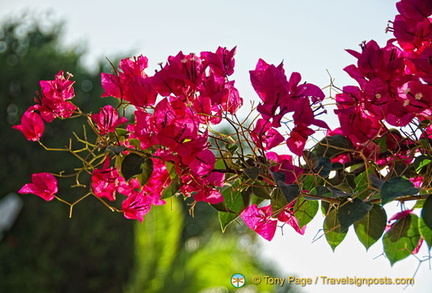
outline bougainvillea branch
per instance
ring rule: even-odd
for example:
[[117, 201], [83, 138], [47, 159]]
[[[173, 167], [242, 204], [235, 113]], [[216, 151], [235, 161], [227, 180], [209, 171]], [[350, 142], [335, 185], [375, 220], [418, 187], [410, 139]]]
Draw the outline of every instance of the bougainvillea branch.
[[[113, 73], [101, 73], [102, 97], [117, 97], [117, 106], [106, 105], [95, 113], [86, 113], [74, 104], [74, 83], [72, 74], [60, 71], [53, 80], [41, 81], [35, 104], [26, 110], [16, 128], [30, 141], [37, 141], [48, 151], [64, 151], [78, 160], [79, 164], [72, 174], [35, 173], [30, 182], [21, 188], [20, 193], [32, 193], [48, 201], [57, 199], [72, 206], [92, 195], [113, 211], [122, 212], [126, 218], [142, 222], [153, 206], [164, 205], [171, 196], [183, 197], [194, 207], [197, 202], [204, 202], [213, 206], [218, 213], [222, 231], [235, 221], [242, 221], [266, 240], [271, 240], [279, 227], [290, 226], [301, 235], [318, 212], [320, 204], [325, 218], [323, 227], [328, 244], [334, 249], [342, 242], [349, 228], [353, 226], [359, 240], [367, 249], [382, 238], [385, 253], [392, 264], [416, 252], [424, 242], [430, 250], [432, 243], [432, 40], [431, 1], [403, 0], [397, 3], [399, 13], [386, 29], [394, 35], [382, 48], [376, 41], [363, 42], [359, 51], [347, 50], [358, 62], [343, 69], [357, 84], [331, 89], [337, 92], [334, 97], [327, 97], [317, 85], [303, 82], [300, 72], [286, 74], [283, 63], [274, 66], [261, 59], [250, 73], [251, 84], [259, 98], [259, 103], [242, 122], [237, 115], [244, 102], [231, 77], [234, 72], [236, 47], [230, 50], [222, 47], [213, 52], [186, 55], [181, 52], [173, 56], [152, 75], [147, 74], [148, 58], [143, 56], [122, 59]], [[64, 148], [45, 146], [42, 141], [46, 124], [56, 119], [70, 119], [84, 117], [83, 134], [74, 133], [68, 146]], [[76, 183], [73, 187], [86, 189], [85, 195], [70, 203], [63, 198], [56, 182], [66, 177], [75, 177]], [[324, 107], [324, 100], [333, 100], [336, 104], [335, 114], [341, 126], [331, 130], [326, 121], [331, 114]], [[391, 202], [401, 202], [402, 211], [388, 220], [384, 206]], [[216, 125], [232, 128], [232, 133], [223, 132]], [[408, 201], [416, 202], [410, 210], [403, 204]], [[115, 207], [118, 198], [122, 203]]]

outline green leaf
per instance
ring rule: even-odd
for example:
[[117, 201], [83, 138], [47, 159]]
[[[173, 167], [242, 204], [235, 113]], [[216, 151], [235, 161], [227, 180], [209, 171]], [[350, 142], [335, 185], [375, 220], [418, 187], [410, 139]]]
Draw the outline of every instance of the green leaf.
[[317, 213], [319, 208], [319, 204], [318, 201], [312, 201], [306, 200], [302, 198], [298, 198], [294, 205], [293, 209], [295, 218], [297, 219], [300, 228], [301, 228], [307, 224], [314, 218]]
[[343, 164], [339, 162], [332, 162], [332, 170], [337, 171], [339, 171], [345, 169]]
[[280, 172], [271, 172], [273, 179], [275, 182], [279, 181], [283, 181], [284, 183], [286, 176], [284, 173]]
[[352, 195], [352, 193], [348, 193], [343, 190], [339, 188], [331, 187], [331, 186], [327, 188], [331, 191], [332, 196], [335, 197], [342, 198], [347, 197]]
[[310, 194], [313, 195], [324, 197], [333, 197], [333, 195], [331, 191], [328, 187], [319, 185], [311, 189], [311, 190]]
[[260, 186], [253, 186], [252, 188], [253, 194], [260, 198], [267, 199], [271, 199], [270, 192], [269, 188], [268, 187]]
[[326, 201], [321, 201], [321, 209], [320, 209], [323, 215], [327, 215], [327, 214], [329, 211], [332, 205], [330, 205], [330, 203]]
[[429, 228], [430, 229], [432, 229], [432, 195], [429, 195], [427, 199], [425, 201], [423, 205], [423, 208], [421, 212], [421, 216], [424, 222]]
[[372, 183], [372, 187], [373, 187], [380, 190], [384, 184], [385, 182], [380, 178], [372, 173], [373, 174], [369, 174], [369, 177], [368, 175], [371, 185]]
[[354, 193], [356, 193], [356, 197], [360, 199], [364, 199], [368, 197], [370, 197], [371, 194], [375, 194], [377, 192], [372, 189], [368, 179], [369, 179], [370, 171], [367, 170], [363, 172], [356, 176], [354, 181], [356, 186], [354, 190]]
[[251, 204], [250, 202], [251, 206], [253, 204], [259, 205], [264, 201], [266, 200], [256, 196], [252, 196], [251, 199]]
[[174, 163], [173, 163], [166, 161], [165, 163], [167, 172], [168, 172], [171, 179], [175, 179], [177, 176], [176, 168], [175, 167]]
[[244, 189], [241, 191], [243, 202], [243, 207], [249, 206], [251, 204], [252, 192], [253, 194], [252, 188], [248, 187], [249, 188]]
[[411, 195], [418, 193], [418, 189], [414, 187], [413, 183], [407, 179], [400, 177], [394, 177], [384, 182], [381, 188], [381, 197], [383, 205], [390, 202], [394, 199], [402, 196]]
[[415, 160], [413, 164], [416, 172], [418, 172], [422, 170], [425, 166], [432, 162], [432, 157], [428, 156], [421, 155], [421, 156], [415, 158]]
[[240, 179], [236, 179], [232, 185], [226, 187], [221, 193], [224, 199], [227, 209], [231, 212], [223, 212], [219, 211], [218, 216], [222, 231], [224, 232], [229, 224], [230, 224], [236, 219], [243, 209], [244, 205], [242, 193], [239, 187], [240, 185]]
[[365, 202], [357, 198], [351, 200], [347, 200], [342, 203], [337, 211], [337, 216], [338, 220], [341, 225], [341, 231], [347, 231], [349, 227], [356, 222], [360, 220], [371, 210], [373, 206], [371, 203]]
[[137, 176], [139, 181], [141, 185], [142, 186], [146, 184], [152, 175], [154, 166], [153, 165], [153, 161], [149, 158], [145, 158], [143, 163], [141, 167], [142, 167], [142, 173]]
[[306, 165], [309, 169], [313, 169], [317, 168], [319, 164], [318, 157], [315, 153], [310, 152], [306, 150], [304, 150], [303, 153], [303, 159], [305, 160], [306, 164]]
[[226, 206], [225, 202], [220, 202], [222, 203], [212, 204], [211, 205], [212, 207], [218, 211], [223, 212], [230, 212], [230, 211]]
[[258, 177], [260, 172], [260, 168], [255, 166], [251, 167], [244, 169], [244, 173], [253, 181], [255, 181]]
[[343, 178], [345, 179], [340, 183], [336, 185], [334, 185], [334, 188], [340, 190], [345, 193], [348, 194], [353, 194], [353, 190], [354, 191], [352, 187], [349, 183], [347, 179]]
[[352, 195], [352, 193], [348, 193], [341, 189], [330, 186], [317, 186], [311, 190], [310, 194], [313, 195], [322, 197], [335, 198], [343, 198], [348, 197]]
[[215, 169], [225, 169], [226, 167], [225, 161], [222, 159], [217, 159], [214, 166]]
[[303, 175], [300, 180], [302, 183], [301, 190], [311, 190], [317, 186], [323, 184], [323, 179], [319, 177], [317, 178], [316, 176], [312, 175]]
[[285, 182], [279, 181], [278, 180], [277, 184], [282, 194], [285, 198], [286, 202], [289, 203], [296, 199], [299, 196], [300, 192], [298, 185], [294, 184], [286, 184]]
[[324, 137], [314, 148], [313, 151], [318, 157], [322, 157], [331, 158], [343, 153], [348, 149], [352, 149], [351, 143], [345, 136], [341, 135], [335, 135], [333, 136]]
[[420, 238], [419, 227], [419, 220], [417, 215], [413, 214], [408, 214], [408, 215], [396, 221], [388, 232], [384, 234], [383, 239], [384, 252], [387, 257], [392, 265], [397, 262], [409, 256], [412, 252], [417, 246]]
[[418, 199], [415, 204], [412, 208], [413, 210], [416, 209], [422, 209], [424, 205], [425, 201], [425, 199]]
[[226, 146], [228, 150], [231, 154], [232, 155], [234, 155], [239, 148], [239, 146], [234, 143], [228, 143]]
[[333, 251], [334, 251], [337, 246], [343, 241], [347, 233], [347, 230], [343, 231], [337, 217], [337, 211], [336, 209], [332, 209], [327, 215], [324, 221], [324, 225], [323, 226], [326, 239]]
[[115, 154], [116, 155], [122, 154], [120, 153], [127, 149], [127, 148], [123, 146], [109, 145], [111, 146], [107, 146], [107, 150], [108, 150]]
[[238, 215], [233, 213], [219, 211], [218, 213], [218, 217], [222, 232], [225, 232], [227, 228], [229, 225], [230, 224], [237, 219]]
[[121, 136], [125, 136], [129, 133], [128, 132], [126, 129], [122, 128], [116, 128], [115, 133], [116, 131], [116, 135], [120, 137]]
[[176, 194], [179, 190], [181, 185], [181, 181], [179, 177], [175, 177], [171, 182], [164, 190], [162, 193], [161, 198], [164, 199], [168, 198]]
[[387, 220], [387, 216], [385, 210], [381, 206], [377, 205], [373, 205], [372, 209], [360, 220], [354, 223], [354, 228], [357, 236], [360, 242], [364, 245], [367, 250], [375, 243], [379, 240], [383, 233], [386, 227]]
[[240, 179], [236, 179], [231, 185], [225, 185], [221, 193], [228, 208], [235, 213], [240, 213], [243, 209], [244, 208], [242, 194], [240, 186], [241, 185], [241, 181]]
[[419, 230], [421, 235], [425, 241], [429, 249], [429, 251], [432, 247], [432, 229], [429, 228], [425, 223], [422, 217], [420, 217], [419, 220]]
[[377, 144], [380, 148], [381, 153], [387, 152], [388, 151], [387, 142], [387, 135], [382, 136], [384, 137], [374, 139], [373, 141]]
[[319, 176], [323, 178], [327, 178], [329, 175], [332, 169], [332, 164], [330, 159], [325, 157], [319, 157], [318, 160], [318, 165], [314, 170], [315, 173], [318, 173]]
[[121, 166], [121, 172], [123, 176], [126, 180], [128, 180], [134, 176], [139, 174], [142, 173], [142, 165], [144, 162], [145, 158], [139, 155], [134, 153], [129, 153], [123, 160]]
[[288, 203], [280, 188], [276, 188], [272, 194], [271, 199], [271, 206], [273, 211], [279, 211], [283, 209]]
[[141, 147], [141, 142], [137, 139], [132, 139], [134, 138], [128, 140], [130, 145], [134, 146], [138, 149], [142, 148]]
[[419, 125], [419, 129], [424, 129], [430, 126], [432, 122], [432, 121], [428, 119], [425, 119], [421, 121]]

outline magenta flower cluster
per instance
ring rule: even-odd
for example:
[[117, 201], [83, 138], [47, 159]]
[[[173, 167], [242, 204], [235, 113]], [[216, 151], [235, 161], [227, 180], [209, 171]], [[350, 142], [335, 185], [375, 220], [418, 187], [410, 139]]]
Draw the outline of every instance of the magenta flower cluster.
[[[296, 216], [300, 207], [296, 205], [299, 198], [310, 200], [322, 200], [342, 205], [353, 202], [368, 212], [375, 203], [396, 199], [382, 187], [384, 181], [396, 176], [395, 182], [406, 188], [408, 193], [400, 196], [411, 195], [420, 188], [431, 189], [430, 178], [423, 170], [431, 160], [426, 145], [432, 136], [432, 1], [402, 0], [396, 4], [399, 13], [387, 28], [395, 35], [382, 48], [374, 40], [362, 43], [360, 51], [346, 50], [358, 61], [344, 69], [358, 84], [343, 87], [334, 98], [340, 127], [332, 130], [325, 121], [323, 101], [327, 97], [317, 85], [303, 82], [300, 73], [286, 74], [283, 64], [273, 65], [260, 59], [250, 74], [250, 81], [260, 100], [256, 110], [258, 114], [249, 127], [233, 118], [244, 103], [231, 77], [234, 71], [236, 49], [218, 47], [216, 51], [185, 55], [181, 52], [173, 56], [152, 75], [147, 75], [148, 59], [144, 56], [122, 59], [114, 73], [101, 73], [102, 97], [118, 98], [118, 107], [107, 105], [95, 113], [85, 114], [70, 101], [75, 97], [71, 74], [60, 71], [53, 80], [41, 81], [36, 103], [28, 108], [15, 128], [21, 131], [28, 140], [41, 142], [45, 124], [57, 119], [84, 117], [97, 136], [96, 143], [85, 142], [87, 147], [101, 152], [84, 165], [82, 171], [90, 175], [90, 194], [109, 202], [115, 201], [119, 195], [123, 196], [120, 210], [126, 218], [142, 221], [153, 206], [165, 204], [166, 198], [177, 194], [196, 202], [207, 202], [225, 215], [239, 217], [253, 230], [267, 240], [272, 240], [279, 223], [287, 224], [301, 234], [305, 231], [304, 216], [301, 224]], [[32, 181], [21, 188], [20, 193], [34, 193], [47, 201], [58, 197], [57, 178], [62, 174], [38, 173], [32, 175]], [[224, 135], [214, 131], [214, 126], [225, 121], [238, 128], [234, 135]], [[305, 143], [319, 130], [326, 131], [326, 139], [308, 150]], [[357, 186], [365, 186], [371, 194], [360, 198], [352, 195], [360, 192]], [[278, 154], [273, 148], [283, 145], [289, 149], [291, 154]], [[351, 225], [342, 208], [338, 220], [344, 225]], [[411, 209], [392, 217], [391, 222], [411, 215]], [[402, 128], [417, 126], [409, 134], [388, 127]], [[389, 177], [379, 177], [385, 167], [390, 168]], [[356, 192], [348, 193], [341, 185], [349, 185]], [[328, 179], [331, 171], [338, 173], [339, 178]], [[127, 106], [133, 109], [133, 115], [125, 115]], [[360, 167], [348, 175], [351, 166]], [[247, 146], [253, 154], [244, 153]], [[405, 172], [415, 165], [413, 173]], [[380, 190], [382, 198], [374, 198]], [[346, 196], [352, 196], [351, 201], [345, 201]]]

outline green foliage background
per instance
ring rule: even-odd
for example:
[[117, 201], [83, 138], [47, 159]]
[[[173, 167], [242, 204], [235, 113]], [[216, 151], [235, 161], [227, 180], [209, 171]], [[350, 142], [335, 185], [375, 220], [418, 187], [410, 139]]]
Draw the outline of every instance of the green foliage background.
[[[68, 207], [58, 202], [45, 202], [36, 196], [22, 195], [23, 208], [12, 230], [8, 233], [0, 244], [0, 287], [2, 292], [121, 292], [123, 284], [127, 281], [133, 262], [133, 223], [115, 215], [102, 207], [99, 202], [91, 198], [83, 205], [77, 205], [72, 219], [68, 219]], [[20, 115], [33, 103], [39, 80], [52, 79], [60, 69], [74, 73], [74, 79], [80, 81], [75, 85], [78, 106], [95, 111], [107, 100], [97, 99], [101, 92], [98, 74], [92, 73], [80, 64], [80, 59], [84, 52], [78, 48], [64, 48], [60, 46], [61, 40], [62, 25], [57, 23], [44, 26], [28, 15], [4, 22], [0, 31], [0, 108], [2, 112], [0, 119], [1, 138], [0, 176], [1, 180], [0, 197], [16, 191], [30, 179], [32, 173], [44, 171], [57, 172], [75, 167], [72, 158], [60, 153], [47, 153], [36, 143], [28, 142], [19, 131], [13, 130], [11, 126], [19, 123]], [[77, 127], [81, 121], [72, 120], [67, 123], [54, 122], [46, 128], [44, 142], [49, 146], [66, 144], [73, 128]], [[73, 189], [71, 197], [79, 197], [83, 190]]]

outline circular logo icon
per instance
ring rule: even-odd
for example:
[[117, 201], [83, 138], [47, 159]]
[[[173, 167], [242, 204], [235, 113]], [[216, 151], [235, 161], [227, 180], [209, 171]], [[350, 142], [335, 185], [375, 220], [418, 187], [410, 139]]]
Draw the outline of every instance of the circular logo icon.
[[243, 287], [245, 284], [245, 280], [246, 282], [244, 275], [237, 273], [238, 274], [234, 274], [231, 278], [231, 283], [233, 287], [238, 288]]

